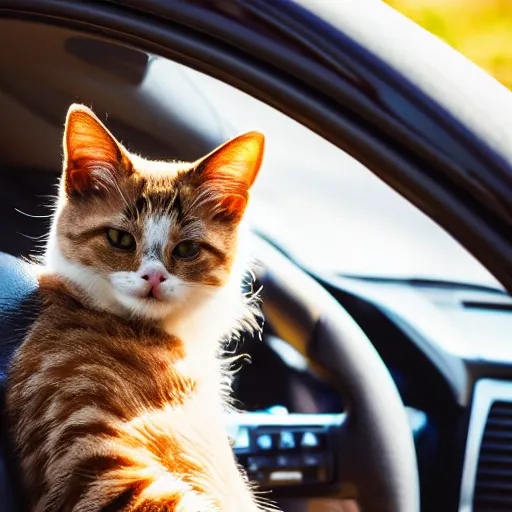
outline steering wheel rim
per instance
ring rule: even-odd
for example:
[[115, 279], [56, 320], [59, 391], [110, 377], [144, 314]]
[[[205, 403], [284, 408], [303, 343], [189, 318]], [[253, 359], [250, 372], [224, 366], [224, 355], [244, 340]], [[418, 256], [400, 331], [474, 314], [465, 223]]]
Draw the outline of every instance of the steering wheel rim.
[[258, 280], [262, 285], [263, 312], [276, 334], [289, 343], [316, 366], [326, 371], [347, 405], [346, 415], [337, 432], [337, 466], [335, 472], [339, 486], [338, 498], [355, 498], [364, 512], [420, 512], [420, 498], [418, 469], [412, 432], [404, 406], [390, 373], [369, 339], [349, 314], [322, 286], [270, 244], [258, 236], [254, 236], [253, 244], [258, 268]]

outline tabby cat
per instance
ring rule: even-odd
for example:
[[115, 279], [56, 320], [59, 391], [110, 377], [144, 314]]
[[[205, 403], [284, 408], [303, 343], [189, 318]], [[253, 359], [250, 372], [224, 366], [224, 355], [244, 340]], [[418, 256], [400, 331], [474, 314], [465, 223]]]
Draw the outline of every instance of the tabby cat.
[[57, 203], [45, 255], [39, 271], [41, 310], [11, 365], [7, 391], [7, 419], [27, 493], [29, 507], [32, 512], [252, 512], [267, 510], [251, 490], [234, 457], [223, 422], [230, 382], [222, 352], [222, 341], [237, 328], [254, 326], [254, 306], [241, 292], [241, 278], [244, 266], [239, 253], [240, 227], [251, 187], [261, 166], [265, 137], [256, 131], [239, 136], [192, 164], [150, 161], [128, 152], [87, 107], [73, 104], [68, 111], [64, 135], [64, 164]]

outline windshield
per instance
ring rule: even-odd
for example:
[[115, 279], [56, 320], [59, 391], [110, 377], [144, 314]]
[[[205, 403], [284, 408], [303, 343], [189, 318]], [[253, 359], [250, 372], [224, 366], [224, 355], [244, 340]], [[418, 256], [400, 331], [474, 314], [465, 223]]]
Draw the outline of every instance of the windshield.
[[256, 228], [274, 240], [302, 264], [323, 274], [385, 278], [441, 280], [503, 288], [490, 273], [457, 242], [439, 226], [359, 163], [341, 150], [286, 116], [249, 96], [209, 77], [187, 70], [192, 81], [200, 88], [223, 117], [228, 120], [236, 133], [257, 128], [267, 134], [267, 150], [264, 166], [253, 192], [251, 220]]

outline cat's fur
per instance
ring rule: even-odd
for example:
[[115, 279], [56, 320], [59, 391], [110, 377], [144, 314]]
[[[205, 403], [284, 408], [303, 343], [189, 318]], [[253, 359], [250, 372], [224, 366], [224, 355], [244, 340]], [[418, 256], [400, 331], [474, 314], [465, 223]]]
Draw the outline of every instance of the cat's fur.
[[[252, 324], [252, 311], [240, 288], [242, 265], [238, 257], [239, 226], [247, 204], [249, 190], [260, 168], [265, 138], [255, 131], [238, 137], [193, 164], [149, 161], [129, 153], [85, 106], [73, 105], [68, 112], [64, 138], [64, 168], [57, 204], [40, 278], [42, 309], [13, 362], [8, 381], [7, 418], [19, 460], [31, 510], [35, 512], [214, 512], [254, 512], [261, 509], [236, 463], [224, 427], [223, 416], [229, 383], [221, 356], [221, 341], [242, 323]], [[105, 235], [109, 227], [132, 233], [136, 241], [135, 251], [124, 251], [110, 246]], [[182, 240], [195, 240], [202, 250], [194, 260], [178, 259], [172, 251]], [[146, 278], [148, 274], [162, 276], [153, 289]]]

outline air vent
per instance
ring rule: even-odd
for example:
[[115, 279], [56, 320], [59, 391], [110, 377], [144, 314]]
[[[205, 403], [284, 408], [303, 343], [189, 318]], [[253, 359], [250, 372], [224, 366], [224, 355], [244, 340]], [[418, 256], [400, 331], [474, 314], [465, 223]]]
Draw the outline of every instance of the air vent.
[[473, 500], [473, 512], [503, 512], [512, 510], [512, 402], [496, 401], [491, 406], [485, 427], [480, 448]]

